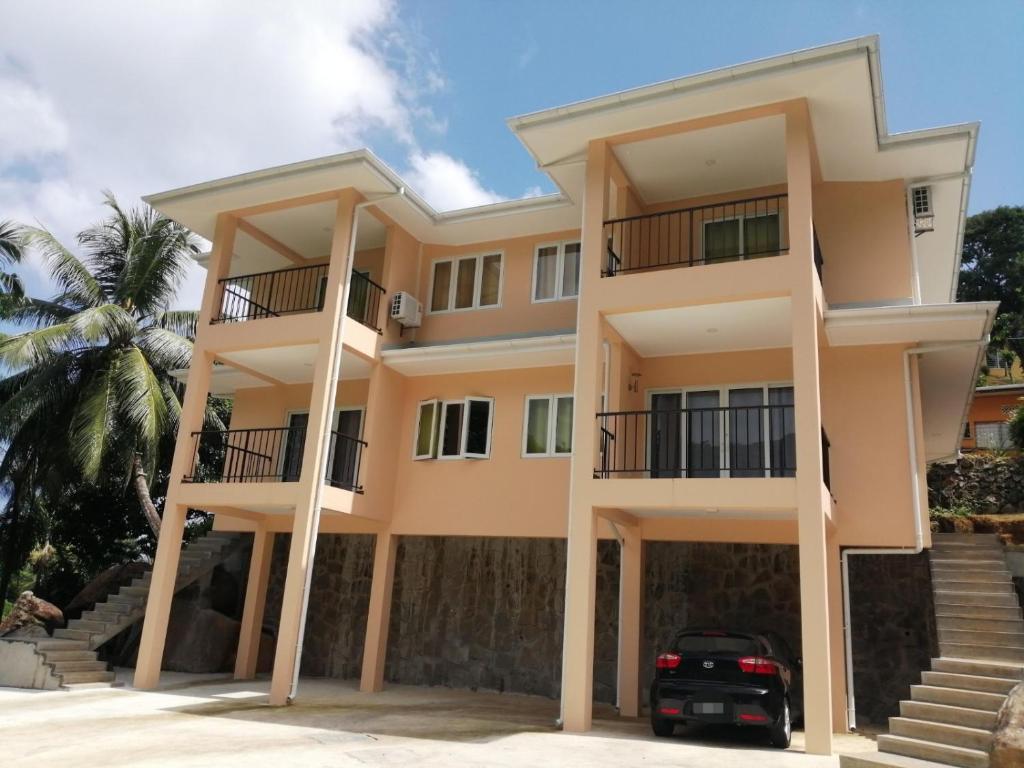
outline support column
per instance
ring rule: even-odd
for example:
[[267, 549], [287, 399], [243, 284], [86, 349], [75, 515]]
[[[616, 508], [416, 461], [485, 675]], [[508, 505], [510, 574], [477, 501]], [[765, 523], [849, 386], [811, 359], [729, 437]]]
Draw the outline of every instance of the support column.
[[386, 530], [376, 535], [374, 562], [365, 639], [360, 687], [360, 692], [378, 692], [382, 690], [383, 684], [393, 588], [395, 565], [398, 537]]
[[264, 526], [260, 525], [254, 533], [252, 550], [242, 616], [234, 674], [235, 679], [252, 679], [256, 675], [268, 583], [273, 550], [274, 533], [266, 531]]
[[638, 526], [618, 526], [622, 539], [620, 554], [619, 615], [618, 639], [617, 695], [619, 714], [624, 717], [638, 717], [640, 709], [640, 654], [642, 638], [643, 570], [642, 536]]
[[591, 728], [592, 706], [596, 571], [596, 519], [589, 492], [597, 454], [594, 418], [596, 413], [601, 369], [601, 319], [590, 298], [600, 277], [603, 254], [603, 224], [608, 194], [607, 172], [609, 149], [605, 143], [597, 141], [588, 146], [583, 212], [581, 267], [577, 322], [577, 342], [574, 378], [575, 412], [567, 534], [567, 554], [561, 695], [561, 717], [564, 731], [585, 732]]
[[177, 503], [183, 477], [190, 471], [194, 455], [192, 433], [201, 430], [204, 420], [213, 362], [212, 354], [205, 349], [203, 339], [220, 297], [218, 281], [227, 274], [233, 252], [237, 222], [235, 218], [226, 214], [219, 214], [217, 221], [202, 302], [197, 321], [197, 331], [185, 390], [157, 547], [133, 683], [137, 689], [155, 688], [159, 681], [170, 609], [175, 589], [187, 507]]
[[320, 319], [320, 339], [314, 363], [309, 415], [292, 527], [292, 534], [270, 694], [270, 705], [282, 705], [288, 702], [298, 661], [297, 655], [305, 616], [304, 600], [307, 571], [313, 553], [318, 517], [317, 500], [319, 496], [325, 448], [325, 436], [329, 431], [335, 394], [332, 378], [335, 357], [339, 355], [345, 316], [344, 309], [351, 267], [351, 238], [356, 211], [355, 206], [360, 197], [353, 188], [340, 191], [336, 212], [324, 304]]
[[831, 644], [832, 678], [832, 715], [833, 731], [845, 732], [855, 725], [847, 721], [847, 684], [845, 672], [845, 654], [849, 651], [845, 647], [844, 621], [840, 549], [836, 532], [833, 528], [827, 537], [828, 598], [829, 612], [829, 629]]
[[813, 262], [812, 185], [812, 142], [806, 102], [786, 110], [786, 141], [790, 228], [790, 252], [793, 266], [791, 304], [792, 318], [792, 347], [796, 437], [798, 525], [806, 751], [811, 754], [831, 755], [832, 751], [832, 666], [829, 624], [828, 563], [826, 548], [826, 492], [823, 484], [819, 363], [819, 329], [821, 313], [816, 294], [820, 294]]

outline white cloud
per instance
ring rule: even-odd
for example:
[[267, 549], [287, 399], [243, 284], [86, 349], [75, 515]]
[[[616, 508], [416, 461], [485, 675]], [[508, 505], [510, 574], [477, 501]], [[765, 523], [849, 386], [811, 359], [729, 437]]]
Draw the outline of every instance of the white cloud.
[[464, 208], [502, 201], [506, 199], [483, 185], [474, 171], [458, 159], [442, 152], [432, 152], [428, 153], [414, 152], [409, 157], [409, 170], [402, 174], [412, 188], [436, 209], [442, 211]]
[[[378, 136], [405, 150], [411, 167], [448, 174], [444, 180], [418, 178], [416, 184], [441, 207], [469, 204], [498, 197], [483, 188], [465, 165], [440, 153], [422, 154], [416, 141], [416, 125], [443, 132], [445, 121], [433, 114], [428, 99], [447, 86], [434, 55], [404, 30], [391, 0], [310, 1], [299, 4], [254, 0], [184, 1], [162, 5], [125, 0], [92, 0], [86, 4], [39, 0], [5, 5], [0, 33], [0, 217], [44, 224], [70, 244], [75, 233], [102, 215], [101, 190], [109, 187], [124, 204], [135, 204], [141, 195], [217, 177], [356, 148]], [[194, 307], [201, 292], [201, 270], [194, 270], [180, 299]], [[43, 279], [37, 267], [28, 271], [29, 286]]]

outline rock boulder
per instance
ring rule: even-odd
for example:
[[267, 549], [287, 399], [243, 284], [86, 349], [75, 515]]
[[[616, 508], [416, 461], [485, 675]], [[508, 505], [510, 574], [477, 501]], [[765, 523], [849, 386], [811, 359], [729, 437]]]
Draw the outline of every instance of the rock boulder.
[[177, 599], [173, 604], [169, 623], [162, 669], [173, 671], [193, 673], [204, 673], [230, 671], [239, 636], [240, 622], [209, 608], [200, 608], [191, 603]]
[[12, 612], [0, 622], [0, 636], [40, 636], [40, 629], [45, 634], [50, 634], [56, 628], [64, 626], [64, 616], [60, 609], [48, 602], [35, 596], [31, 591], [24, 591], [13, 604]]
[[990, 759], [990, 768], [1019, 768], [1024, 765], [1024, 681], [1012, 690], [999, 712], [993, 739], [993, 747]]

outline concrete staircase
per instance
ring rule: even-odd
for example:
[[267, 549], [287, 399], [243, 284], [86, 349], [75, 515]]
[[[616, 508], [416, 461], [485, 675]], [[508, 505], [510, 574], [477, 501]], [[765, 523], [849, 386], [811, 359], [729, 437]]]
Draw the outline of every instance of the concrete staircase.
[[[40, 683], [31, 687], [73, 689], [91, 687], [109, 687], [114, 684], [114, 673], [105, 662], [99, 660], [96, 649], [144, 617], [152, 573], [146, 573], [82, 614], [81, 618], [70, 621], [67, 627], [55, 630], [53, 637], [33, 640], [37, 664], [43, 669], [33, 678]], [[211, 571], [233, 551], [239, 540], [236, 533], [210, 533], [182, 549], [174, 592], [180, 591]]]
[[933, 547], [929, 552], [940, 655], [932, 661], [932, 669], [922, 673], [922, 684], [911, 686], [911, 699], [900, 703], [900, 717], [890, 718], [890, 733], [877, 737], [878, 753], [841, 756], [840, 765], [844, 768], [876, 768], [881, 765], [899, 768], [935, 768], [939, 766], [960, 766], [964, 768], [988, 768], [996, 716], [1010, 690], [1024, 678], [1024, 621], [1000, 542], [993, 536], [973, 534], [933, 534]]

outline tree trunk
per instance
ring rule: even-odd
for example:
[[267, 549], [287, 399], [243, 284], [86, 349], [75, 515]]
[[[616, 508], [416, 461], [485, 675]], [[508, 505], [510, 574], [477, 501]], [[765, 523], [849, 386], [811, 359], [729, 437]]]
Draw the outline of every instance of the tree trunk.
[[154, 504], [151, 499], [147, 479], [143, 468], [141, 454], [135, 454], [133, 460], [133, 480], [137, 496], [150, 527], [155, 537], [159, 537], [161, 524], [161, 520]]

